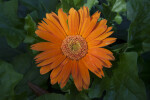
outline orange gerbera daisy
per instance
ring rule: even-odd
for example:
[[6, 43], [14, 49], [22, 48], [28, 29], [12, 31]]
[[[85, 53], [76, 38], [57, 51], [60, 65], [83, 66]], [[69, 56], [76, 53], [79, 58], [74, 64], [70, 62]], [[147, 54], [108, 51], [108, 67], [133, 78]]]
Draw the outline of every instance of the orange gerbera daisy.
[[31, 49], [38, 51], [44, 51], [35, 57], [35, 61], [39, 64], [36, 66], [40, 67], [40, 73], [43, 74], [52, 71], [50, 75], [51, 83], [52, 84], [58, 83], [62, 89], [66, 84], [70, 76], [71, 75], [72, 75], [75, 85], [80, 92], [84, 87], [84, 89], [88, 89], [90, 82], [90, 78], [89, 71], [93, 72], [95, 74], [100, 78], [105, 75], [104, 74], [102, 68], [105, 67], [110, 68], [112, 64], [111, 64], [110, 60], [114, 60], [115, 59], [112, 52], [106, 49], [102, 48], [103, 47], [113, 43], [116, 41], [116, 38], [106, 38], [109, 36], [114, 32], [110, 30], [113, 28], [111, 27], [107, 27], [106, 22], [107, 24], [107, 22], [106, 18], [98, 22], [98, 20], [100, 16], [100, 12], [97, 12], [90, 17], [89, 11], [88, 7], [82, 7], [84, 8], [80, 8], [77, 12], [74, 8], [71, 8], [68, 15], [61, 9], [58, 10], [58, 16], [54, 13], [47, 13], [46, 16], [40, 24], [39, 22], [38, 28], [35, 33], [41, 38], [48, 41], [49, 42], [43, 42], [37, 43], [31, 46]]

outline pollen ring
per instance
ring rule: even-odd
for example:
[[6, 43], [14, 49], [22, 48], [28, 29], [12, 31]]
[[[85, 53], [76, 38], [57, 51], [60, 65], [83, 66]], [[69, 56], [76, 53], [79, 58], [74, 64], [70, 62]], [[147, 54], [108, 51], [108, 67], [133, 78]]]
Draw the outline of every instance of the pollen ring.
[[63, 41], [61, 47], [63, 54], [71, 59], [76, 60], [78, 60], [83, 57], [87, 54], [87, 50], [88, 48], [87, 43], [85, 39], [79, 35], [74, 35], [72, 36], [67, 36]]

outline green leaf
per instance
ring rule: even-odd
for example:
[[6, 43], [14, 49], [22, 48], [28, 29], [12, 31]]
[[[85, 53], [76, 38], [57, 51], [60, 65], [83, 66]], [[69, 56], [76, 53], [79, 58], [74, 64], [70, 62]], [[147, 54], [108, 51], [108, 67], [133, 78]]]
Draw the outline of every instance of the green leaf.
[[104, 17], [104, 18], [108, 20], [108, 24], [111, 24], [112, 26], [112, 21], [113, 21], [117, 13], [115, 12], [113, 12], [111, 11], [112, 7], [104, 3], [101, 5], [96, 7], [100, 10], [98, 11], [101, 11]]
[[33, 43], [35, 39], [34, 37], [35, 37], [36, 23], [35, 23], [30, 15], [27, 15], [25, 19], [25, 23], [24, 28], [26, 31], [27, 32], [26, 35], [24, 42], [25, 43]]
[[65, 100], [90, 100], [90, 98], [83, 92], [79, 93], [75, 93], [71, 92], [70, 94], [66, 93], [66, 95], [65, 95], [67, 99]]
[[87, 94], [88, 91], [86, 90], [78, 91], [75, 85], [72, 77], [70, 77], [70, 81], [69, 79], [66, 85], [63, 89], [60, 89], [64, 92], [66, 92], [65, 96], [67, 100], [90, 100], [90, 99]]
[[146, 90], [144, 84], [141, 79], [140, 80], [138, 76], [137, 63], [137, 53], [133, 52], [129, 52], [131, 53], [125, 53], [121, 55], [120, 54], [120, 59], [118, 63], [118, 68], [113, 71], [113, 75], [114, 74], [111, 81], [112, 83], [109, 84], [113, 85], [114, 85], [114, 86], [107, 90], [106, 93], [107, 93], [104, 99], [105, 100], [109, 100], [110, 98], [116, 100], [146, 100]]
[[20, 0], [21, 4], [23, 4], [26, 8], [27, 6], [27, 11], [31, 11], [29, 12], [36, 11], [38, 14], [38, 16], [35, 16], [39, 18], [37, 19], [43, 19], [41, 18], [45, 17], [46, 14], [44, 13], [48, 13], [53, 11], [54, 12], [58, 3], [59, 3], [59, 0]]
[[66, 100], [65, 96], [61, 94], [49, 93], [50, 94], [46, 94], [39, 97], [34, 100]]
[[74, 6], [74, 2], [70, 0], [61, 0], [61, 6], [59, 7], [62, 7], [64, 12], [69, 12], [69, 9], [73, 7], [74, 9], [75, 7]]
[[122, 17], [118, 14], [116, 15], [114, 20], [115, 20], [117, 24], [121, 24], [122, 20]]
[[61, 2], [57, 7], [57, 11], [59, 8], [63, 8], [63, 11], [67, 13], [69, 12], [70, 8], [75, 8], [77, 10], [84, 5], [85, 0], [61, 0]]
[[[137, 61], [137, 57], [138, 57], [137, 53], [133, 52], [127, 52], [129, 53], [124, 53], [120, 55], [118, 63], [118, 65], [113, 71], [113, 75], [110, 77], [109, 78], [106, 74], [104, 78], [102, 78], [102, 81], [94, 81], [97, 82], [93, 84], [91, 89], [90, 90], [89, 95], [91, 98], [100, 97], [105, 89], [106, 91], [106, 97], [105, 95], [104, 100], [146, 100], [146, 90], [144, 84], [141, 79], [140, 80], [138, 76]], [[95, 93], [97, 94], [93, 96], [91, 95]]]
[[12, 65], [6, 62], [2, 61], [0, 61], [0, 94], [1, 100], [6, 100], [10, 99], [12, 100], [13, 96], [15, 95], [14, 90], [15, 87], [18, 83], [23, 77], [23, 75], [16, 72], [14, 70]]
[[43, 1], [39, 0], [40, 3], [43, 4], [44, 8], [45, 6], [46, 11], [51, 12], [51, 11], [55, 11], [56, 9], [57, 3], [58, 5], [59, 0], [41, 0]]
[[14, 58], [14, 56], [19, 54], [21, 52], [19, 50], [12, 48], [8, 45], [6, 39], [3, 38], [5, 37], [0, 37], [0, 59], [1, 59], [9, 61], [8, 60], [10, 61], [13, 56]]
[[16, 93], [18, 94], [25, 93], [23, 92], [27, 93], [28, 96], [34, 96], [32, 91], [31, 90], [28, 86], [28, 82], [32, 82], [33, 84], [37, 85], [42, 88], [46, 88], [47, 86], [47, 84], [51, 84], [46, 82], [48, 81], [47, 80], [49, 75], [45, 74], [47, 75], [40, 75], [39, 68], [37, 68], [33, 61], [33, 58], [31, 54], [27, 53], [23, 54], [22, 54], [18, 56], [14, 57], [13, 61], [12, 59], [12, 63], [14, 67], [14, 68], [17, 72], [22, 73], [24, 75], [22, 80], [18, 83], [15, 89]]
[[24, 40], [24, 43], [32, 43], [36, 40], [35, 39], [33, 36], [29, 36], [27, 34]]
[[115, 21], [119, 24], [121, 24], [122, 20], [122, 17], [118, 14], [125, 12], [126, 10], [126, 4], [125, 0], [107, 0], [107, 4], [105, 3], [102, 4], [102, 7], [98, 7], [100, 10], [100, 12], [101, 10], [103, 15], [104, 13], [104, 17], [110, 22], [114, 20]]
[[18, 7], [18, 0], [9, 0], [11, 1], [7, 1], [0, 3], [0, 13], [1, 11], [0, 16], [0, 31], [1, 29], [0, 33], [4, 36], [6, 37], [8, 43], [11, 47], [16, 48], [22, 41], [24, 37], [24, 31], [20, 29], [22, 29], [22, 24], [20, 20], [19, 20], [17, 15]]
[[9, 18], [9, 20], [13, 21], [13, 22], [17, 20], [18, 16], [17, 17], [18, 4], [18, 0], [11, 0], [6, 2], [0, 3], [0, 9], [1, 7], [0, 11]]
[[30, 36], [34, 35], [36, 28], [36, 23], [35, 23], [30, 15], [27, 15], [25, 18], [25, 24], [24, 29], [28, 32], [26, 33]]
[[90, 11], [91, 9], [91, 8], [99, 3], [98, 0], [87, 0], [87, 3], [83, 6], [87, 6], [89, 9]]
[[109, 85], [109, 81], [108, 77], [103, 78], [102, 80], [96, 77], [93, 79], [95, 79], [93, 83], [91, 88], [89, 90], [88, 94], [90, 98], [98, 98], [102, 96], [104, 90], [106, 90]]
[[[150, 70], [150, 66], [149, 68], [150, 62], [150, 61], [149, 57], [150, 53], [147, 53], [143, 54], [143, 55], [139, 57], [138, 62], [139, 71], [139, 75], [145, 83], [146, 84], [150, 84], [149, 80], [150, 78], [150, 72], [149, 74]], [[143, 57], [142, 58], [142, 56], [143, 56]]]
[[126, 4], [125, 0], [107, 0], [113, 4], [112, 9], [113, 12], [117, 12], [118, 13], [127, 11], [126, 10]]
[[150, 5], [149, 7], [150, 1], [148, 0], [131, 0], [133, 1], [128, 1], [127, 6], [127, 15], [128, 19], [132, 22], [131, 23], [128, 34], [128, 43], [134, 47], [130, 50], [134, 51], [133, 50], [138, 52], [141, 53], [148, 51], [150, 51], [150, 46], [149, 48], [150, 42], [150, 23], [147, 22], [150, 22]]

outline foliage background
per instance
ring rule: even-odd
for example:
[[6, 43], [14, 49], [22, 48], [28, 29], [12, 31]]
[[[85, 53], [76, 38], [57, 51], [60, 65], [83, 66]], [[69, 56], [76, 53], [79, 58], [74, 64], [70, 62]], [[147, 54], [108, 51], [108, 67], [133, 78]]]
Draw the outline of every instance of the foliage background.
[[[150, 0], [0, 0], [0, 100], [63, 100], [143, 100], [150, 99], [150, 45]], [[108, 20], [108, 25], [113, 26], [113, 30], [116, 32], [111, 36], [118, 38], [116, 43], [107, 47], [107, 48], [114, 52], [116, 58], [111, 69], [104, 69], [105, 73], [105, 78], [100, 79], [91, 73], [91, 84], [88, 90], [83, 90], [82, 92], [78, 92], [75, 87], [72, 80], [71, 78], [65, 87], [61, 90], [58, 84], [51, 86], [49, 78], [49, 73], [45, 75], [40, 75], [39, 70], [34, 63], [33, 57], [35, 56], [37, 52], [31, 50], [30, 45], [39, 41], [41, 41], [35, 34], [36, 26], [42, 19], [45, 15], [47, 13], [53, 12], [57, 13], [58, 8], [62, 8], [66, 13], [72, 7], [78, 9], [84, 5], [88, 6], [92, 14], [98, 10], [102, 12], [100, 20], [104, 18]]]

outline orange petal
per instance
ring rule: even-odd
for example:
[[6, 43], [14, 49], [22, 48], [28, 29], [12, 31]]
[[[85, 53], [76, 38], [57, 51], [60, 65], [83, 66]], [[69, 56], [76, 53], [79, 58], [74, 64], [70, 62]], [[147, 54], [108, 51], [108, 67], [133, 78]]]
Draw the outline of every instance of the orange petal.
[[72, 76], [74, 80], [75, 85], [80, 92], [82, 89], [82, 80], [81, 76], [79, 72], [79, 68], [77, 64], [77, 61], [76, 60], [72, 61], [72, 72], [71, 70]]
[[108, 27], [106, 31], [106, 33], [112, 30], [112, 27]]
[[90, 82], [90, 78], [88, 69], [85, 65], [82, 60], [79, 60], [78, 67], [79, 67], [79, 71], [85, 84], [88, 86], [89, 86]]
[[115, 42], [117, 38], [107, 38], [103, 40], [102, 41], [99, 45], [91, 47], [92, 48], [103, 47], [111, 44]]
[[67, 83], [69, 79], [69, 76], [64, 82], [60, 84], [60, 87], [63, 88]]
[[48, 14], [47, 12], [46, 17], [46, 18], [52, 22], [52, 23], [56, 25], [56, 26], [61, 32], [63, 34], [66, 36], [66, 34], [60, 23], [58, 19], [56, 19], [57, 14], [54, 18], [54, 16], [53, 13]]
[[40, 68], [40, 74], [43, 74], [41, 75], [48, 73], [51, 69], [50, 65], [47, 65]]
[[99, 23], [97, 27], [97, 28], [101, 28], [99, 27], [103, 26], [107, 24], [107, 20], [106, 19], [102, 19]]
[[50, 78], [53, 79], [57, 77], [60, 73], [62, 69], [62, 66], [58, 66], [57, 68], [53, 69], [50, 75]]
[[[43, 21], [41, 23], [39, 23], [38, 28], [39, 30], [41, 30], [48, 32], [52, 35], [60, 39], [60, 40], [63, 40], [63, 37], [59, 37], [59, 35], [58, 34], [60, 34], [60, 32], [58, 32], [58, 33], [56, 32], [57, 31], [56, 29], [58, 28], [54, 25], [52, 26], [53, 28], [49, 28], [52, 27], [50, 26], [52, 23], [49, 22], [48, 19], [43, 18], [44, 20], [47, 20], [47, 22], [49, 22], [50, 24], [49, 25], [48, 24], [46, 24], [46, 22]], [[57, 34], [56, 33], [57, 33]], [[61, 35], [60, 35], [61, 36]]]
[[47, 27], [48, 31], [52, 33], [52, 34], [57, 36], [59, 38], [63, 40], [64, 38], [65, 40], [65, 36], [56, 25], [49, 20], [45, 18], [42, 19], [48, 24], [44, 25]]
[[38, 67], [47, 65], [53, 62], [62, 56], [63, 55], [59, 55], [55, 56], [49, 59], [45, 60], [37, 65]]
[[35, 57], [36, 61], [41, 61], [52, 57], [62, 53], [60, 49], [53, 49], [51, 50], [45, 51], [39, 54]]
[[55, 78], [51, 79], [51, 83], [52, 85], [56, 84], [58, 80], [58, 76]]
[[86, 26], [86, 28], [83, 34], [82, 35], [85, 39], [92, 31], [96, 25], [97, 22], [100, 16], [100, 14], [101, 13], [97, 12], [92, 15], [92, 19], [89, 24], [90, 25]]
[[63, 66], [67, 64], [69, 60], [67, 57], [60, 65], [60, 66], [54, 69], [53, 70], [51, 73], [50, 77], [51, 79], [55, 78], [59, 75], [62, 70]]
[[39, 37], [43, 39], [54, 43], [58, 43], [58, 44], [62, 43], [62, 40], [61, 40], [47, 31], [40, 30], [36, 30], [35, 32]]
[[88, 44], [89, 49], [93, 47], [94, 46], [100, 45], [99, 44], [103, 41], [96, 40], [92, 40], [94, 41], [89, 41]]
[[85, 7], [79, 9], [78, 11], [79, 13], [80, 19], [79, 32], [77, 32], [81, 35], [82, 35], [84, 31], [86, 26], [88, 26], [88, 25], [90, 21], [89, 11], [88, 7], [83, 6]]
[[69, 27], [69, 29], [70, 33], [69, 31], [70, 34], [68, 35], [76, 35], [78, 33], [79, 25], [79, 15], [77, 11], [73, 8], [72, 7], [69, 11], [68, 21]]
[[93, 18], [90, 22], [88, 27], [87, 25], [82, 35], [85, 39], [88, 35], [89, 35], [96, 25], [98, 19], [97, 18]]
[[114, 57], [113, 56], [109, 56], [111, 55], [106, 53], [107, 52], [103, 52], [104, 50], [100, 48], [91, 48], [93, 49], [89, 49], [88, 53], [100, 59], [114, 60]]
[[87, 84], [83, 81], [82, 80], [83, 86], [84, 89], [88, 89], [89, 87], [89, 85], [85, 85]]
[[64, 61], [66, 57], [63, 55], [61, 55], [60, 58], [59, 58], [51, 64], [51, 68], [53, 69], [57, 67], [59, 65]]
[[[88, 54], [87, 59], [89, 59], [89, 62], [93, 62], [95, 66], [96, 65], [98, 68], [102, 69], [101, 66], [101, 65], [105, 67], [110, 68], [112, 64], [111, 64], [109, 60], [102, 59], [98, 59], [98, 58], [92, 55]], [[100, 65], [100, 66], [99, 67], [99, 65]], [[100, 71], [100, 70], [99, 69], [99, 71]]]
[[42, 42], [34, 44], [31, 46], [32, 51], [33, 50], [39, 51], [43, 51], [50, 50], [56, 48], [60, 48], [60, 46], [56, 44], [48, 42]]
[[86, 38], [87, 42], [88, 42], [96, 38], [102, 34], [102, 33], [106, 31], [107, 27], [107, 25], [103, 25], [105, 26], [101, 26], [101, 27], [96, 29], [90, 33], [90, 35]]
[[112, 65], [110, 61], [105, 59], [101, 59], [102, 63], [103, 61], [103, 66], [107, 68], [111, 68]]
[[88, 17], [89, 15], [89, 11], [88, 7], [83, 6], [83, 12], [84, 18]]
[[95, 12], [92, 16], [92, 18], [94, 18], [99, 19], [101, 12], [97, 12], [99, 11]]
[[68, 17], [67, 19], [67, 14], [63, 12], [62, 8], [58, 10], [58, 16], [61, 24], [67, 35], [68, 32], [68, 28], [67, 21]]
[[73, 79], [77, 79], [78, 75], [78, 72], [79, 70], [77, 66], [77, 62], [78, 61], [74, 60], [72, 62], [72, 71], [71, 71]]
[[42, 23], [38, 23], [38, 26], [37, 26], [39, 30], [45, 31], [49, 31], [45, 28], [48, 28], [45, 26], [45, 22], [44, 24]]
[[99, 51], [106, 53], [108, 54], [106, 55], [113, 55], [113, 54], [110, 50], [103, 48], [99, 48], [98, 47]]
[[97, 58], [94, 56], [89, 54], [88, 56], [90, 57], [89, 61], [93, 63], [97, 68], [98, 70], [98, 68], [101, 69], [102, 69], [103, 62], [102, 62]]
[[92, 58], [91, 58], [89, 54], [88, 54], [82, 59], [85, 65], [89, 70], [95, 74], [100, 78], [102, 78], [101, 74], [98, 69], [91, 61]]
[[108, 65], [101, 60], [97, 58], [96, 57], [89, 54], [88, 57], [89, 55], [89, 62], [91, 62], [96, 66], [94, 67], [98, 67], [97, 68], [98, 73], [102, 76], [104, 76], [103, 70], [102, 69], [104, 65], [104, 63], [106, 67]]
[[81, 74], [79, 72], [77, 79], [74, 79], [75, 86], [77, 87], [78, 91], [81, 91], [83, 86], [83, 82]]
[[83, 25], [79, 34], [82, 35], [86, 29], [87, 25], [88, 27], [90, 23], [90, 17], [85, 18], [85, 21], [83, 23]]
[[83, 9], [81, 7], [78, 11], [80, 20], [79, 19], [80, 23], [79, 25], [79, 29], [78, 33], [80, 33], [81, 30], [84, 22], [83, 11]]
[[69, 65], [72, 65], [70, 59], [67, 64], [64, 65], [60, 74], [58, 81], [58, 83], [64, 83], [70, 75], [71, 71], [71, 66]]
[[95, 39], [98, 40], [102, 40], [106, 38], [111, 35], [114, 31], [110, 31], [112, 32], [108, 32], [101, 35], [97, 38]]

